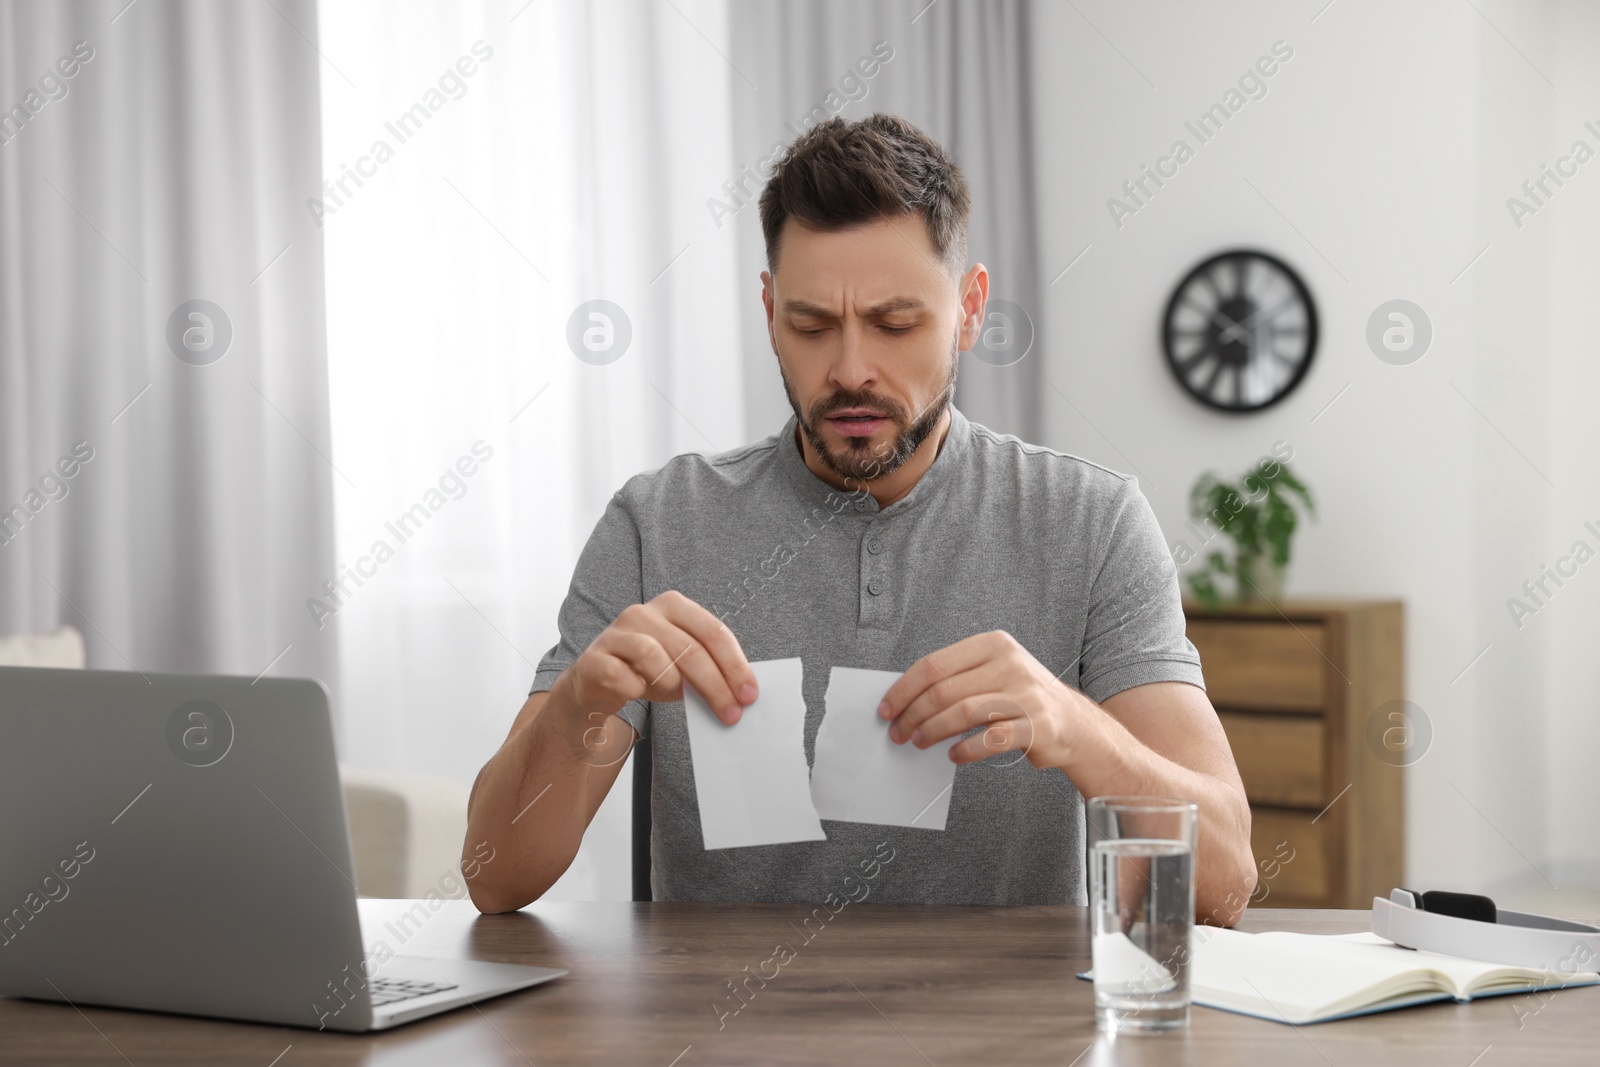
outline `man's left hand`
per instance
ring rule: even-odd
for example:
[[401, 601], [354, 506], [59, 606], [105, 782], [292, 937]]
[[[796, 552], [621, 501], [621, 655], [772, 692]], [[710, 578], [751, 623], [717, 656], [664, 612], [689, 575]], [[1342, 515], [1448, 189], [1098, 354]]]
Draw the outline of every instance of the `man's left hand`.
[[891, 686], [879, 708], [879, 715], [890, 722], [891, 740], [926, 748], [980, 726], [985, 728], [950, 747], [949, 757], [958, 764], [975, 762], [1007, 751], [1020, 750], [1036, 768], [1067, 766], [1070, 741], [1087, 702], [1059, 680], [1007, 632], [998, 630], [975, 635], [922, 657]]

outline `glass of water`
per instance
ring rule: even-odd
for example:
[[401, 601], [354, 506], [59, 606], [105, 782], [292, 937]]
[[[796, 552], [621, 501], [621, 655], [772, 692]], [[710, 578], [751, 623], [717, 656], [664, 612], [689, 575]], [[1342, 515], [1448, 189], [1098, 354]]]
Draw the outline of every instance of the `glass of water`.
[[1159, 797], [1108, 796], [1094, 798], [1087, 804], [1091, 889], [1090, 902], [1096, 1015], [1099, 1028], [1109, 1032], [1153, 1032], [1186, 1027], [1190, 1019], [1189, 948], [1195, 905], [1194, 871], [1199, 815], [1195, 803]]

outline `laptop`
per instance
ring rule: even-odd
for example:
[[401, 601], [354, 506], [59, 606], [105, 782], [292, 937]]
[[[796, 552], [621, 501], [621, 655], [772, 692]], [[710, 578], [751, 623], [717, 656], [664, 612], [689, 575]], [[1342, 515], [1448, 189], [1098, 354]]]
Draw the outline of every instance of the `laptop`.
[[[394, 936], [364, 954], [351, 850], [326, 692], [318, 681], [0, 667], [0, 995], [354, 1032], [379, 1030], [549, 981], [568, 973], [561, 969], [415, 957]], [[401, 931], [408, 941], [432, 916], [423, 908]]]

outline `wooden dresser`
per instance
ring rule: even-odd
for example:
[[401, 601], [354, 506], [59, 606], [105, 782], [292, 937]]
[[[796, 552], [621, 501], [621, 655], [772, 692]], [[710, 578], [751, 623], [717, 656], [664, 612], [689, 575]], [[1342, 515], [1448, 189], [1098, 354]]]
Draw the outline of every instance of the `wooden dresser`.
[[1196, 603], [1185, 603], [1189, 638], [1199, 651], [1208, 692], [1230, 740], [1253, 812], [1252, 843], [1261, 882], [1253, 898], [1253, 907], [1365, 908], [1402, 882], [1404, 850], [1404, 772], [1394, 755], [1381, 756], [1386, 713], [1369, 722], [1377, 708], [1404, 697], [1402, 604], [1391, 601], [1284, 601], [1277, 606], [1253, 605], [1211, 613]]

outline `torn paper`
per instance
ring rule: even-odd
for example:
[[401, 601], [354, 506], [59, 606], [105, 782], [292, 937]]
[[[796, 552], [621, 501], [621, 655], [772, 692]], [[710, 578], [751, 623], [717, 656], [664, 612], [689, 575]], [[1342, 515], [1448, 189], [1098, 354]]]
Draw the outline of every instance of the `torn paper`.
[[897, 745], [889, 738], [889, 723], [878, 716], [877, 707], [900, 673], [833, 666], [825, 699], [825, 714], [816, 739], [810, 796], [821, 819], [945, 830], [956, 768], [947, 751], [960, 739], [959, 735], [923, 750], [908, 742]]
[[706, 850], [826, 839], [809, 791], [804, 742], [806, 712], [802, 690], [802, 661], [797, 658], [752, 663], [759, 695], [732, 727], [722, 724], [701, 696], [685, 683], [684, 700], [704, 846]]

